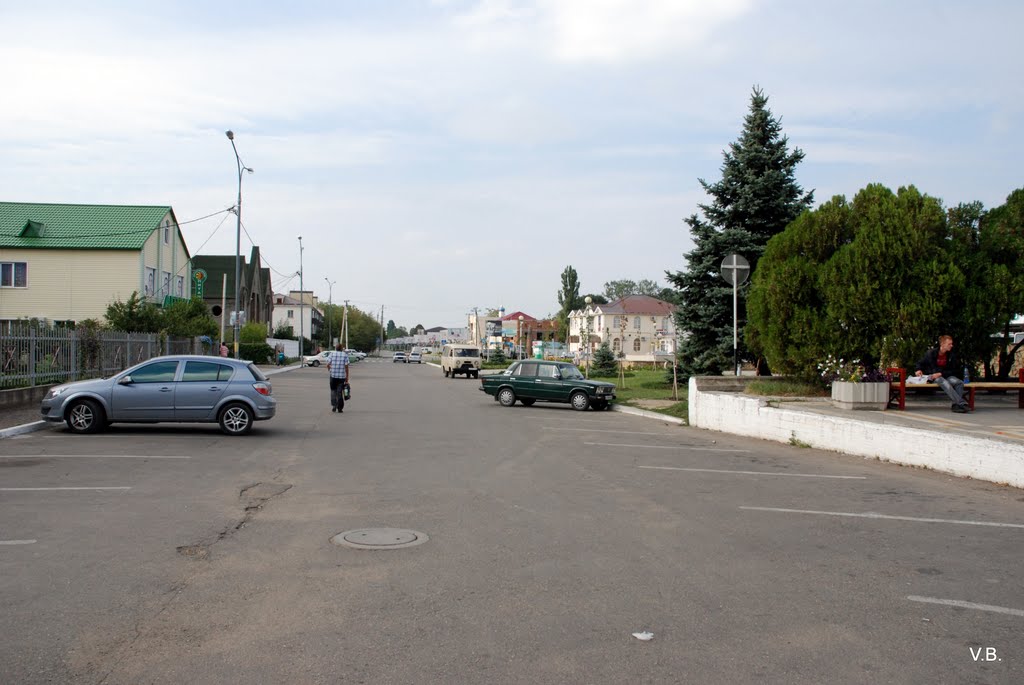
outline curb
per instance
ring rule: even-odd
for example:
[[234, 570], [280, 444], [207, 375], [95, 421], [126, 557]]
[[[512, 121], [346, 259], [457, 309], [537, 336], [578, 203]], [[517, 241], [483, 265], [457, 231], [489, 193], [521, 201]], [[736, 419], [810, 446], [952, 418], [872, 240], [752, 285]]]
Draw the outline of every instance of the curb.
[[48, 422], [41, 420], [0, 430], [0, 439], [5, 438], [14, 437], [20, 435], [34, 432], [45, 429]]
[[663, 421], [680, 425], [686, 425], [686, 422], [680, 418], [646, 410], [618, 404], [613, 404], [611, 408], [614, 411]]

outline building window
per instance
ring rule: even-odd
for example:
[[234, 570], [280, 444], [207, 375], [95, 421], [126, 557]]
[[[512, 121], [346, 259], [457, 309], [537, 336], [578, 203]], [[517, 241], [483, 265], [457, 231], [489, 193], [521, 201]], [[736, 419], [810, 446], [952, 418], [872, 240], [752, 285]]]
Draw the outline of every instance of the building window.
[[641, 329], [641, 317], [637, 316], [635, 318], [634, 316], [633, 327], [636, 331]]
[[614, 316], [613, 319], [613, 323], [612, 325], [614, 329], [616, 329], [620, 328], [621, 324], [620, 323], [620, 317], [618, 316]]
[[155, 293], [155, 269], [151, 268], [146, 268], [145, 273], [144, 295], [151, 298]]
[[613, 351], [618, 352], [620, 349], [620, 339], [618, 338], [614, 338], [612, 347]]
[[165, 221], [163, 228], [163, 243], [169, 245], [170, 243], [170, 235], [171, 231], [169, 223]]
[[171, 274], [168, 272], [163, 272], [162, 287], [162, 291], [161, 291], [163, 295], [169, 295], [171, 291], [170, 290], [170, 282]]
[[23, 288], [27, 287], [27, 262], [2, 262], [0, 265], [0, 287], [8, 287]]
[[288, 310], [287, 311], [287, 318], [292, 319], [294, 318], [294, 310], [290, 309]]
[[633, 347], [633, 351], [636, 352], [640, 352], [641, 348], [641, 341], [638, 337], [634, 341]]
[[176, 276], [176, 295], [179, 297], [184, 297], [184, 276]]

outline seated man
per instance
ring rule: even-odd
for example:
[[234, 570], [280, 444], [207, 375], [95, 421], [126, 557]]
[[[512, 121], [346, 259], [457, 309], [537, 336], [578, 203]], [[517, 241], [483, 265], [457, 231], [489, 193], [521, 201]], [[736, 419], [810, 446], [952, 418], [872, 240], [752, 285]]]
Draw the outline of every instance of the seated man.
[[952, 400], [952, 411], [956, 413], [966, 413], [970, 411], [966, 402], [963, 398], [964, 390], [964, 385], [961, 379], [952, 374], [961, 366], [957, 356], [953, 349], [954, 344], [951, 336], [944, 335], [939, 337], [939, 347], [928, 350], [916, 366], [916, 376], [920, 377], [925, 376], [929, 382], [936, 382]]

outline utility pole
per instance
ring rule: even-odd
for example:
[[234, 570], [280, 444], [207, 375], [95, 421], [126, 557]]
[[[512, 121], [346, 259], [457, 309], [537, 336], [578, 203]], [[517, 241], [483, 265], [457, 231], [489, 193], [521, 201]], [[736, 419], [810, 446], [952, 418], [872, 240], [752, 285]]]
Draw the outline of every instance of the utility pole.
[[381, 308], [380, 315], [380, 344], [378, 348], [378, 355], [380, 356], [383, 350], [383, 347], [386, 340], [386, 332], [384, 322], [384, 307], [382, 304]]
[[344, 349], [349, 349], [348, 322], [348, 306], [349, 300], [345, 299], [344, 302], [343, 327], [344, 345]]
[[302, 238], [300, 235], [298, 238], [300, 250], [300, 268], [299, 272], [300, 280], [300, 308], [300, 334], [299, 345], [300, 367], [304, 351], [304, 305], [303, 282], [303, 277], [302, 254], [303, 250], [302, 243]]
[[327, 321], [327, 345], [329, 349], [333, 348], [333, 339], [331, 325], [332, 293], [333, 286], [337, 281], [330, 281], [326, 276], [324, 280], [328, 283], [329, 289], [329, 303], [327, 311], [328, 312]]

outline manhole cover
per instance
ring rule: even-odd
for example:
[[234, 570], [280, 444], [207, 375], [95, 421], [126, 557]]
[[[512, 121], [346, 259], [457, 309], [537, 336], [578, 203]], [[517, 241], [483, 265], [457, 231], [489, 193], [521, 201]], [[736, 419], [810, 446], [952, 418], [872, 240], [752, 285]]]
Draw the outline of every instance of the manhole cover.
[[394, 549], [414, 546], [426, 542], [429, 538], [423, 533], [405, 529], [387, 528], [373, 528], [348, 531], [340, 533], [330, 539], [333, 544], [359, 549]]

